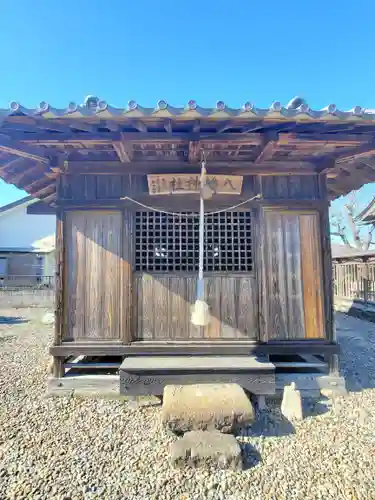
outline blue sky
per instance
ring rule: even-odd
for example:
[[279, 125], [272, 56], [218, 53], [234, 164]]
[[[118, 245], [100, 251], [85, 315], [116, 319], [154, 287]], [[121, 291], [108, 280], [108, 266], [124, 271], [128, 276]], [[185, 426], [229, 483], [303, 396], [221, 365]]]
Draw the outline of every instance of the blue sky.
[[[224, 100], [229, 106], [238, 107], [248, 100], [261, 107], [267, 106], [276, 100], [286, 103], [295, 95], [302, 95], [312, 108], [320, 108], [334, 102], [339, 108], [348, 109], [358, 105], [375, 108], [374, 82], [375, 78], [374, 50], [375, 46], [375, 0], [341, 0], [302, 2], [297, 0], [260, 2], [233, 0], [229, 1], [193, 0], [186, 2], [167, 0], [154, 1], [100, 0], [1, 0], [0, 5], [0, 107], [7, 107], [9, 100], [16, 100], [31, 108], [43, 100], [57, 107], [64, 107], [71, 101], [82, 102], [85, 95], [94, 94], [115, 106], [125, 106], [128, 100], [133, 99], [146, 106], [152, 106], [161, 98], [173, 105], [182, 105], [193, 98], [202, 106], [214, 106], [217, 100]], [[1, 182], [0, 187], [0, 206], [25, 194]], [[375, 192], [375, 184], [365, 187], [361, 199], [365, 203]]]

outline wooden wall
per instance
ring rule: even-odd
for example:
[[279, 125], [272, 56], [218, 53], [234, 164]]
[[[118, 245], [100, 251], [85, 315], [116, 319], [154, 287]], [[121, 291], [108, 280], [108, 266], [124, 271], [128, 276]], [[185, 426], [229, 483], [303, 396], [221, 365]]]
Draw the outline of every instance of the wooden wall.
[[211, 322], [206, 328], [197, 328], [191, 324], [191, 308], [196, 300], [197, 277], [165, 276], [150, 275], [143, 273], [136, 276], [134, 284], [134, 299], [136, 307], [136, 315], [134, 325], [137, 339], [150, 340], [189, 340], [193, 339], [220, 340], [230, 339], [253, 340], [258, 339], [258, 317], [256, 284], [255, 277], [247, 275], [234, 277], [222, 276], [210, 276], [205, 279], [205, 296], [211, 310]]
[[329, 338], [331, 298], [329, 277], [321, 271], [327, 267], [329, 238], [326, 234], [328, 209], [318, 177], [305, 175], [251, 176], [244, 177], [244, 192], [236, 199], [225, 197], [211, 201], [208, 209], [227, 207], [258, 193], [262, 194], [263, 200], [254, 203], [256, 215], [253, 222], [254, 272], [241, 276], [211, 276], [206, 278], [206, 293], [212, 312], [212, 322], [207, 329], [195, 329], [190, 322], [191, 306], [195, 299], [196, 277], [133, 274], [133, 255], [132, 230], [133, 211], [139, 209], [138, 205], [124, 203], [121, 197], [130, 196], [148, 204], [169, 210], [184, 210], [197, 208], [197, 197], [191, 196], [152, 197], [148, 195], [146, 177], [134, 175], [69, 175], [61, 178], [59, 189], [59, 211], [64, 214], [65, 228], [58, 231], [65, 246], [61, 259], [65, 260], [63, 308], [66, 325], [61, 318], [62, 328], [56, 340], [115, 340], [129, 343], [132, 339], [159, 340], [213, 339], [270, 340], [292, 340]]

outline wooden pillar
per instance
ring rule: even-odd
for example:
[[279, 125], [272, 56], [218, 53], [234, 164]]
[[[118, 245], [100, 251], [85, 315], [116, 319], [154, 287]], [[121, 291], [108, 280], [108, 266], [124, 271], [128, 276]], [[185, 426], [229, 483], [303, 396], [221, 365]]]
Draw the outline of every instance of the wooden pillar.
[[[55, 332], [54, 345], [61, 345], [64, 335], [64, 247], [65, 243], [64, 238], [64, 211], [60, 208], [58, 208], [56, 214], [56, 241], [55, 245], [56, 261], [55, 290], [56, 288], [55, 303]], [[53, 375], [56, 377], [60, 377], [64, 375], [63, 362], [63, 358], [58, 357], [54, 357], [53, 366]], [[61, 178], [57, 178], [57, 198], [59, 195], [59, 189]]]
[[[330, 235], [329, 212], [329, 207], [328, 204], [322, 208], [320, 212], [322, 255], [322, 268], [323, 286], [325, 321], [325, 333], [327, 340], [334, 341], [334, 327], [333, 290], [333, 276], [332, 267], [331, 244]], [[327, 200], [326, 174], [320, 174], [319, 179], [319, 195], [322, 200]]]
[[268, 322], [266, 294], [267, 294], [266, 283], [266, 263], [265, 265], [266, 253], [265, 246], [266, 242], [265, 229], [266, 231], [264, 212], [263, 207], [260, 207], [253, 211], [253, 240], [252, 245], [254, 264], [254, 268], [257, 285], [258, 298], [257, 302], [258, 314], [258, 330], [257, 341], [264, 342], [268, 341]]
[[128, 209], [123, 210], [123, 218], [122, 225], [123, 229], [122, 242], [122, 255], [121, 264], [122, 268], [121, 275], [122, 289], [120, 326], [121, 324], [121, 338], [124, 343], [129, 344], [133, 339], [135, 331], [133, 331], [135, 324], [133, 320], [136, 311], [133, 310], [134, 304], [132, 299], [133, 279], [133, 257], [134, 253], [133, 234], [133, 227], [134, 213]]

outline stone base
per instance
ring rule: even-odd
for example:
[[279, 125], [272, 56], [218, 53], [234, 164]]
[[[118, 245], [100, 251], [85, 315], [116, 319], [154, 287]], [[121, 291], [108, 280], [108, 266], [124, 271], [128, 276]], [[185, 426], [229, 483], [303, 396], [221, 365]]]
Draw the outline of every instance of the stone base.
[[170, 456], [171, 464], [176, 467], [190, 466], [193, 467], [210, 467], [214, 466], [223, 469], [227, 469], [242, 470], [242, 460], [240, 447], [234, 436], [222, 434], [217, 431], [210, 432], [198, 431], [193, 431], [185, 434], [183, 438], [173, 443], [170, 448]]
[[281, 407], [281, 411], [284, 416], [290, 421], [299, 420], [303, 420], [303, 415], [302, 400], [300, 391], [296, 389], [296, 385], [294, 382], [289, 386], [285, 386], [284, 391]]
[[162, 423], [164, 427], [176, 433], [184, 433], [193, 430], [218, 430], [225, 433], [229, 433], [252, 423], [255, 417], [252, 405], [242, 388], [236, 384], [200, 384], [196, 385], [174, 386], [165, 387], [163, 400], [162, 415]]

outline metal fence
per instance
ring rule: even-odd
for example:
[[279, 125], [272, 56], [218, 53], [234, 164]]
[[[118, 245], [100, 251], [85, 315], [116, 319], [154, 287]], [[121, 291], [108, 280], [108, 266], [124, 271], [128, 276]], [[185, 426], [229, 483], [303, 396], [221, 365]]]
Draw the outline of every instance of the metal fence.
[[25, 275], [9, 275], [5, 276], [0, 276], [0, 290], [7, 290], [32, 289], [54, 289], [55, 281], [55, 276], [47, 276]]
[[375, 262], [348, 262], [344, 263], [333, 263], [334, 295], [337, 297], [355, 300], [360, 300], [366, 303], [375, 303]]
[[0, 308], [21, 307], [43, 307], [50, 308], [54, 307], [55, 295], [55, 276], [18, 275], [0, 277]]

